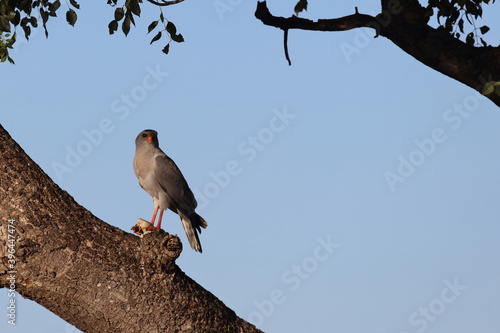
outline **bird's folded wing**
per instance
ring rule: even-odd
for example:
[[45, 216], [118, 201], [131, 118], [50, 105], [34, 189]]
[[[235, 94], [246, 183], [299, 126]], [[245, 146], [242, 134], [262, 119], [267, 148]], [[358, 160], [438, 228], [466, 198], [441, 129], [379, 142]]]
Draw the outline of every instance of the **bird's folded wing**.
[[192, 208], [192, 209], [196, 208], [197, 204], [196, 200], [185, 179], [180, 170], [172, 159], [163, 154], [155, 156], [155, 163], [154, 174], [159, 184], [162, 188], [175, 203]]

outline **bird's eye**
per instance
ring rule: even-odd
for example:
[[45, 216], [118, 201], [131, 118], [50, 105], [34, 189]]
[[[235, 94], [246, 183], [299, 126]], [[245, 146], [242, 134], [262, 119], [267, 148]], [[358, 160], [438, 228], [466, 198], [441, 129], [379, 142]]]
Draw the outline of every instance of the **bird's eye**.
[[148, 135], [144, 133], [145, 134], [142, 134], [143, 139], [144, 138], [148, 136]]

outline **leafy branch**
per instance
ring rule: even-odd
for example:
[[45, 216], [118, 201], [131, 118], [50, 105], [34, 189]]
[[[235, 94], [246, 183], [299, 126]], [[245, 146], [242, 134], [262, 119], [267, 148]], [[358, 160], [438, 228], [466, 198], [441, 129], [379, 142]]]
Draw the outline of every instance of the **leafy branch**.
[[[47, 0], [26, 0], [22, 1], [0, 1], [0, 58], [2, 62], [8, 59], [10, 63], [15, 63], [9, 55], [9, 49], [12, 49], [17, 37], [16, 31], [19, 26], [23, 29], [25, 38], [28, 40], [33, 28], [38, 28], [38, 21], [40, 18], [47, 38], [48, 36], [47, 23], [50, 17], [57, 17], [56, 12], [61, 5], [59, 0], [51, 2]], [[77, 9], [81, 8], [75, 0], [69, 0], [68, 9], [66, 13], [66, 20], [73, 27], [77, 19], [77, 14], [73, 8]]]
[[[9, 50], [13, 49], [15, 43], [17, 38], [17, 28], [21, 27], [24, 33], [24, 37], [29, 40], [32, 30], [37, 28], [40, 20], [47, 38], [48, 34], [47, 23], [51, 17], [57, 17], [57, 13], [61, 6], [61, 0], [22, 0], [18, 1], [10, 0], [0, 0], [0, 61], [14, 63], [13, 59], [9, 56]], [[118, 5], [118, 0], [107, 0], [108, 4], [115, 8], [114, 14], [114, 18], [108, 25], [109, 33], [112, 34], [117, 31], [121, 23], [121, 29], [125, 36], [129, 35], [131, 24], [136, 26], [135, 19], [140, 18], [141, 10], [142, 0], [124, 0], [124, 5]], [[158, 32], [151, 42], [152, 43], [158, 40], [163, 36], [168, 35], [170, 39], [163, 49], [163, 53], [167, 54], [172, 40], [179, 43], [184, 41], [183, 36], [177, 32], [175, 25], [171, 22], [165, 19], [161, 7], [172, 5], [185, 1], [183, 0], [148, 0], [148, 2], [160, 8], [160, 19], [151, 23], [148, 28], [149, 34], [161, 21], [164, 29]], [[65, 0], [67, 5], [65, 17], [68, 24], [75, 26], [78, 16], [76, 10], [81, 9], [76, 0]]]
[[9, 32], [4, 34], [0, 35], [0, 61], [4, 63], [7, 59], [10, 63], [14, 64], [14, 63], [13, 59], [9, 56], [9, 49], [12, 49], [16, 39], [16, 34], [15, 32], [12, 36]]
[[[428, 18], [436, 14], [440, 30], [444, 31], [459, 40], [465, 34], [465, 41], [468, 45], [481, 46], [485, 46], [489, 45], [483, 39], [481, 35], [484, 35], [491, 29], [485, 25], [478, 28], [475, 21], [482, 17], [483, 11], [483, 4], [487, 5], [496, 1], [494, 0], [475, 0], [471, 1], [461, 0], [429, 0], [426, 9]], [[297, 17], [301, 11], [307, 10], [308, 0], [299, 0], [294, 8], [295, 14]], [[466, 35], [465, 25], [466, 21], [472, 27], [472, 31], [469, 31]]]
[[163, 53], [168, 54], [170, 45], [170, 43], [172, 40], [178, 43], [184, 42], [184, 39], [182, 35], [177, 33], [177, 29], [173, 22], [169, 21], [164, 18], [163, 12], [160, 6], [160, 16], [159, 20], [153, 21], [148, 27], [148, 34], [155, 29], [161, 20], [164, 29], [158, 31], [156, 35], [153, 38], [150, 43], [151, 44], [159, 40], [165, 32], [169, 35], [170, 39], [169, 41], [162, 50]]
[[[168, 54], [171, 40], [179, 43], [185, 41], [182, 35], [177, 33], [177, 29], [174, 23], [165, 19], [162, 9], [162, 6], [172, 5], [184, 1], [182, 0], [164, 1], [158, 2], [154, 0], [147, 0], [150, 2], [158, 6], [160, 10], [160, 15], [159, 19], [151, 22], [148, 27], [148, 34], [152, 32], [157, 27], [159, 22], [163, 24], [164, 29], [158, 31], [151, 41], [150, 44], [151, 44], [159, 40], [162, 36], [166, 34], [169, 36], [169, 40], [162, 50], [163, 53]], [[122, 25], [122, 30], [126, 37], [130, 30], [130, 22], [135, 26], [134, 15], [139, 18], [141, 11], [140, 4], [142, 0], [126, 0], [124, 6], [115, 8], [114, 19], [108, 25], [110, 35], [115, 33], [114, 32], [118, 30], [119, 22], [124, 18]], [[112, 6], [117, 6], [118, 0], [108, 0], [108, 4]]]
[[[494, 0], [476, 0], [472, 1], [458, 0], [429, 0], [428, 6], [426, 7], [429, 17], [436, 13], [439, 26], [439, 29], [458, 39], [462, 36], [466, 34], [465, 39], [466, 44], [477, 46], [485, 46], [489, 45], [483, 40], [482, 35], [486, 34], [491, 29], [485, 25], [478, 28], [475, 21], [482, 17], [483, 11], [483, 4], [487, 5], [496, 1]], [[466, 22], [472, 27], [472, 31], [468, 30], [467, 35], [464, 26]]]

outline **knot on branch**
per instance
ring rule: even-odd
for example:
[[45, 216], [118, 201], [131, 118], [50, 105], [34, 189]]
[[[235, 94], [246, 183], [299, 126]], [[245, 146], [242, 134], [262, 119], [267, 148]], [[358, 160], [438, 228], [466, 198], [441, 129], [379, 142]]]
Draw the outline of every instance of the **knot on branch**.
[[175, 260], [179, 257], [181, 252], [182, 252], [182, 243], [180, 239], [177, 235], [171, 235], [167, 233], [167, 236], [163, 238], [162, 242], [161, 243], [161, 248], [165, 249], [166, 251], [164, 252], [166, 256]]
[[169, 272], [175, 268], [175, 261], [180, 255], [182, 251], [182, 243], [180, 239], [177, 235], [172, 235], [162, 230], [158, 232], [151, 232], [146, 234], [139, 240], [141, 249], [141, 255], [146, 269], [151, 269], [154, 271], [158, 271]]

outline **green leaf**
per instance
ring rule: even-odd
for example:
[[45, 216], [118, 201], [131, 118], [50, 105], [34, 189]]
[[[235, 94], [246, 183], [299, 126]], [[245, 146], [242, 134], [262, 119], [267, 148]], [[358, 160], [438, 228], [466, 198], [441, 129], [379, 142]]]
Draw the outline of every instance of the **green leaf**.
[[72, 9], [69, 9], [66, 13], [66, 19], [69, 24], [74, 27], [74, 23], [75, 24], [77, 20], [77, 16], [76, 12]]
[[485, 34], [491, 29], [487, 26], [484, 26], [480, 27], [481, 34]]
[[23, 0], [19, 3], [18, 8], [22, 11], [29, 15], [31, 13], [32, 7], [32, 1], [30, 0]]
[[167, 44], [162, 50], [163, 53], [168, 54], [169, 52], [169, 45], [171, 44]]
[[461, 19], [458, 21], [458, 25], [461, 33], [464, 33], [464, 23], [463, 19]]
[[130, 30], [130, 25], [131, 19], [130, 21], [130, 16], [126, 16], [124, 22], [122, 24], [122, 30], [125, 35], [126, 36], [127, 36]]
[[157, 33], [158, 34], [154, 36], [150, 43], [150, 45], [154, 42], [155, 42], [160, 39], [162, 35], [162, 31], [160, 31]]
[[36, 17], [31, 16], [29, 20], [30, 20], [30, 24], [34, 27], [36, 28], [37, 26], [37, 21]]
[[494, 90], [494, 85], [489, 82], [487, 83], [483, 86], [483, 88], [481, 92], [483, 95], [487, 95], [492, 93]]
[[474, 44], [474, 36], [472, 32], [468, 34], [466, 38], [466, 44], [469, 45], [473, 46]]
[[174, 40], [174, 41], [179, 43], [184, 42], [184, 39], [182, 35], [180, 34], [176, 34], [178, 35], [171, 35], [172, 40]]
[[57, 0], [52, 3], [53, 7], [54, 8], [52, 8], [54, 12], [58, 9], [59, 9], [59, 8], [61, 4], [59, 0]]
[[17, 10], [16, 10], [13, 21], [12, 22], [13, 25], [16, 26], [20, 23], [21, 16], [20, 18], [20, 12]]
[[307, 0], [299, 0], [297, 4], [295, 6], [294, 10], [296, 15], [297, 15], [304, 10], [308, 11], [307, 10], [307, 4], [308, 6]]
[[130, 9], [128, 9], [125, 14], [127, 16], [130, 18], [132, 24], [135, 26], [135, 22], [134, 19], [133, 14]]
[[116, 21], [120, 21], [123, 17], [125, 13], [123, 8], [121, 7], [118, 8], [117, 7], [114, 13], [114, 16]]
[[77, 9], [80, 9], [80, 5], [74, 0], [70, 0], [71, 5]]
[[128, 0], [125, 2], [125, 6], [132, 11], [132, 13], [138, 16], [140, 16], [141, 10], [139, 4], [139, 0]]
[[40, 10], [40, 16], [41, 14], [43, 24], [45, 25], [45, 24], [48, 20], [49, 16], [47, 12], [42, 8]]
[[118, 22], [116, 20], [112, 20], [109, 24], [108, 26], [109, 30], [109, 34], [111, 35], [115, 33], [114, 32], [118, 30]]
[[0, 16], [0, 32], [11, 32], [10, 25], [8, 18], [5, 16]]
[[166, 28], [167, 31], [170, 35], [172, 40], [179, 43], [182, 42], [184, 42], [184, 39], [182, 35], [181, 34], [177, 34], [177, 29], [174, 23], [168, 21]]
[[488, 82], [484, 85], [482, 91], [480, 92], [484, 95], [487, 95], [492, 93], [499, 85], [500, 87], [500, 82], [495, 81], [492, 81]]
[[158, 19], [157, 21], [153, 21], [148, 27], [148, 34], [156, 27], [159, 22]]
[[21, 25], [25, 33], [25, 36], [27, 40], [29, 40], [30, 32], [31, 34], [31, 29], [29, 25], [25, 24], [23, 26], [23, 20], [25, 19], [24, 17], [21, 21]]
[[175, 27], [174, 23], [173, 23], [169, 21], [168, 22], [166, 28], [167, 32], [171, 35], [175, 35], [177, 31], [176, 27]]
[[47, 7], [48, 11], [48, 14], [51, 16], [56, 16], [56, 11], [60, 6], [60, 2], [58, 0], [53, 3], [51, 3], [49, 2]]

